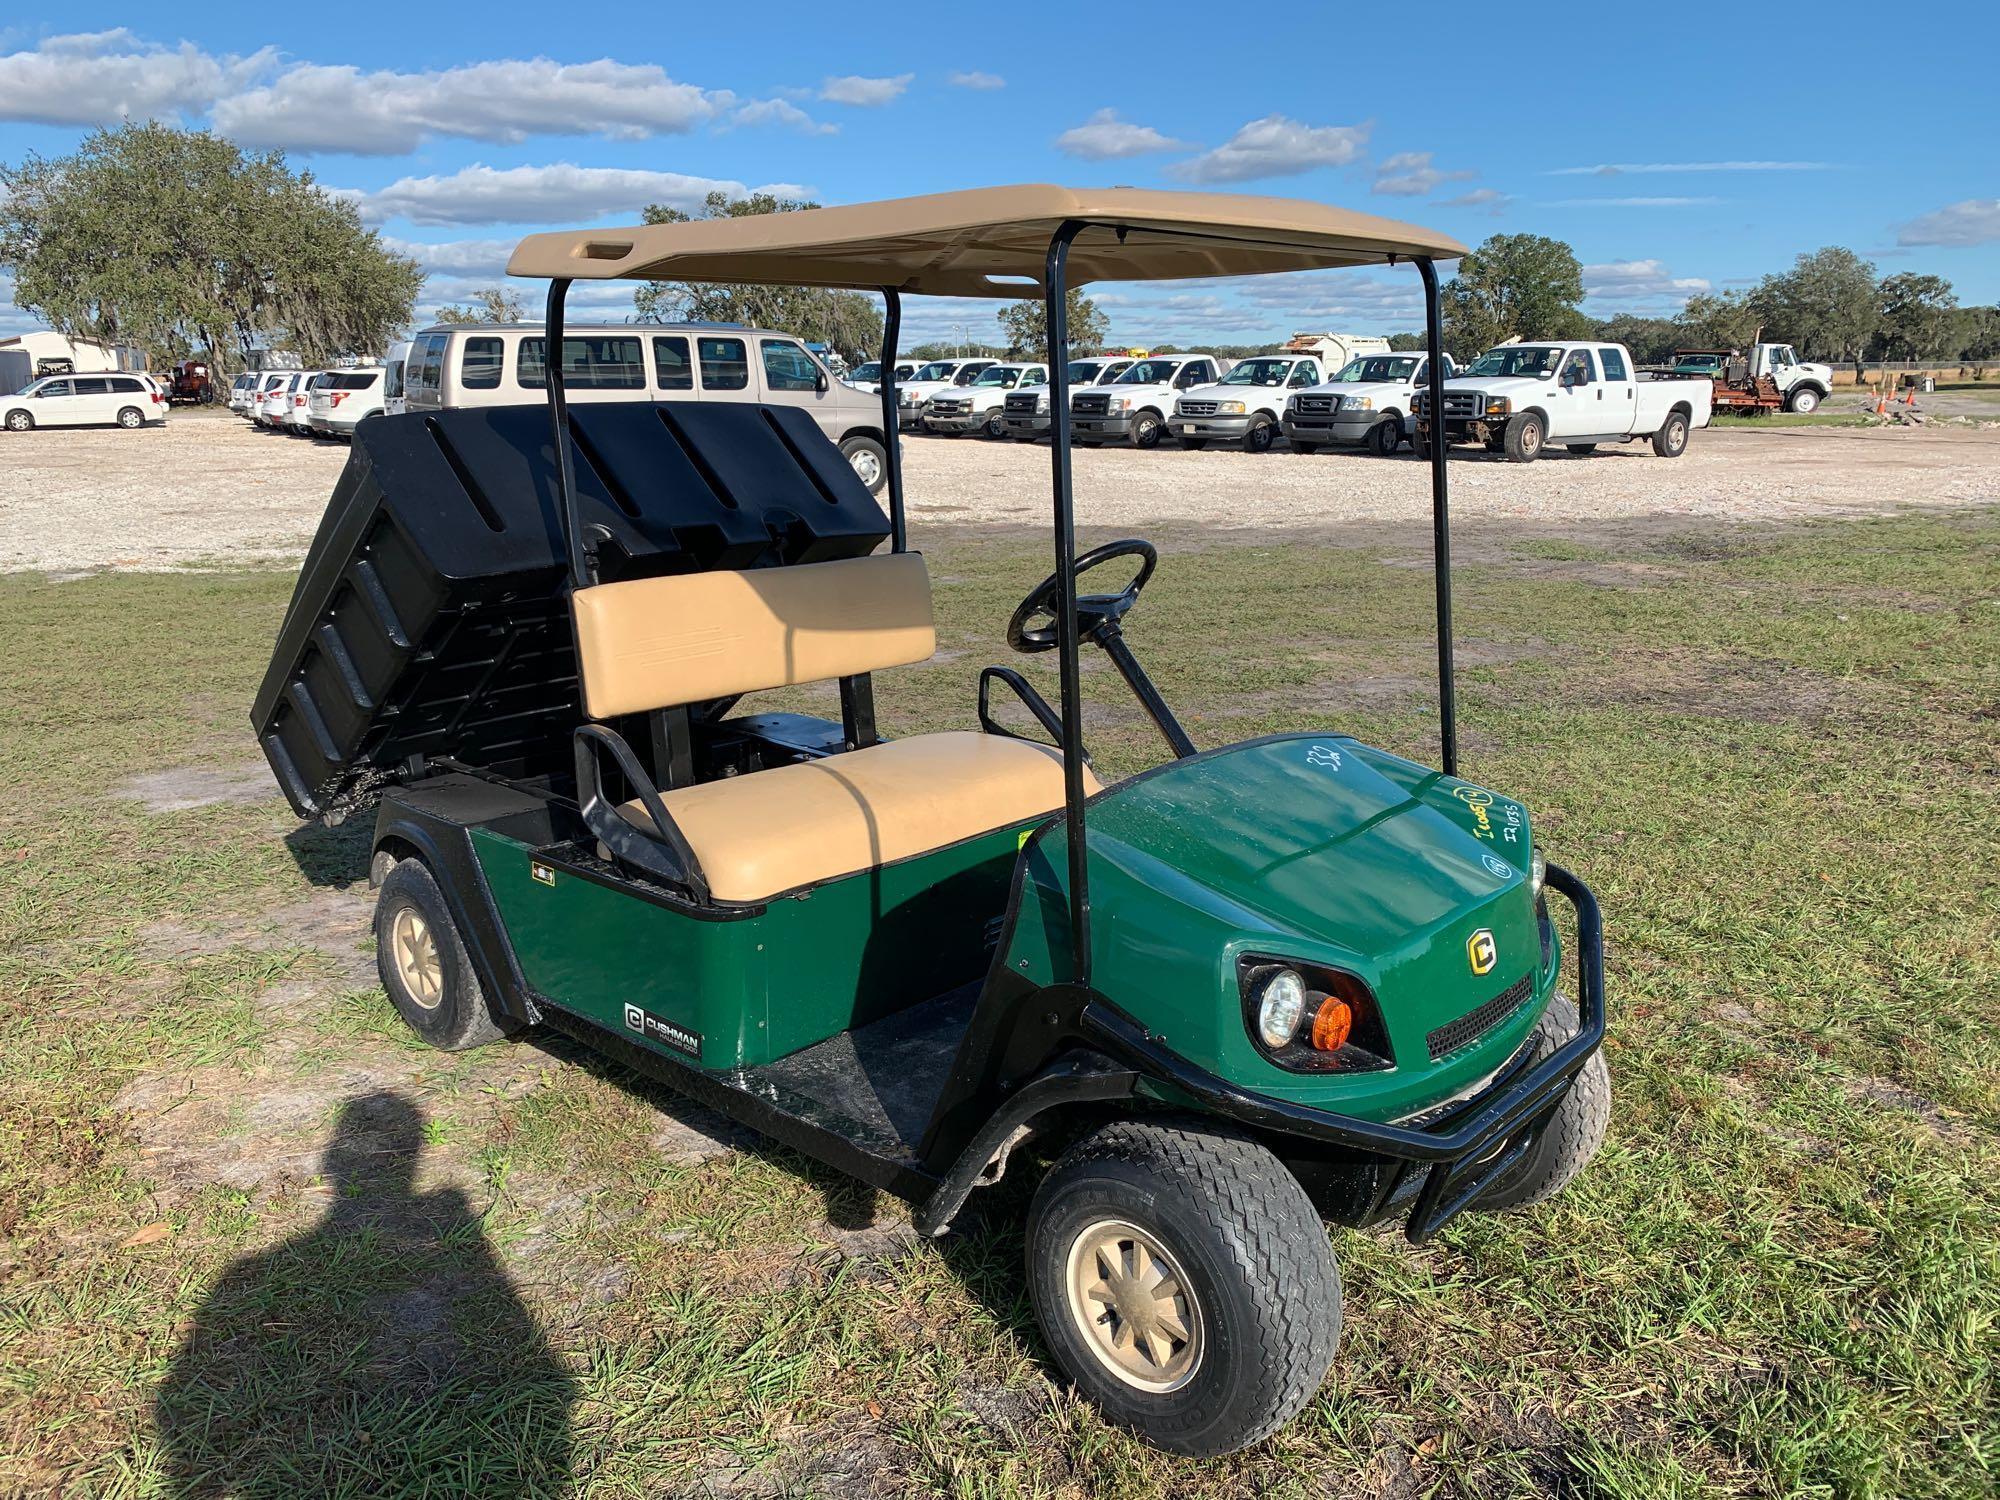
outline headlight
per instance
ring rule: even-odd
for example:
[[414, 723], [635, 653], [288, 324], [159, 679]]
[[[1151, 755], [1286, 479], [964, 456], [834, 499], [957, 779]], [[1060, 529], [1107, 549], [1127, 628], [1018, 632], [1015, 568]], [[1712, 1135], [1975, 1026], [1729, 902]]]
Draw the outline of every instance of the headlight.
[[1504, 416], [1511, 413], [1511, 398], [1488, 398], [1485, 407], [1485, 414], [1489, 416]]
[[1539, 900], [1542, 894], [1546, 877], [1546, 859], [1541, 850], [1537, 848], [1531, 852], [1530, 871], [1530, 887], [1532, 897]]
[[1037, 414], [1048, 414], [1051, 410], [1051, 404], [1048, 395], [1043, 395], [1038, 398], [1036, 409]]
[[1245, 414], [1247, 408], [1243, 401], [1223, 401], [1218, 403], [1216, 409], [1218, 414], [1233, 415]]
[[1372, 398], [1368, 397], [1349, 396], [1342, 398], [1341, 405], [1344, 410], [1371, 410], [1373, 405]]
[[1132, 397], [1113, 397], [1108, 400], [1107, 411], [1120, 412], [1128, 411], [1132, 405]]
[[1285, 406], [1286, 411], [1296, 411], [1299, 397], [1295, 394], [1288, 397]]
[[1260, 1038], [1273, 1050], [1280, 1050], [1290, 1044], [1297, 1032], [1305, 1007], [1306, 991], [1303, 979], [1296, 971], [1280, 967], [1266, 978], [1259, 993], [1257, 1005], [1257, 1027]]

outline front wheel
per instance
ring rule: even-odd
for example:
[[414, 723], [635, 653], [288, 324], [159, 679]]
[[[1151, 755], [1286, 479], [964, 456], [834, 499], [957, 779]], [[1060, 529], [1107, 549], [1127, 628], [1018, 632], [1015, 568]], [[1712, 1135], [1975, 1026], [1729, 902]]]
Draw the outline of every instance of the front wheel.
[[1260, 417], [1253, 420], [1242, 440], [1243, 451], [1254, 453], [1262, 453], [1269, 450], [1278, 434], [1277, 424], [1267, 417]]
[[137, 429], [143, 426], [144, 416], [140, 409], [133, 407], [126, 407], [120, 409], [117, 415], [117, 424], [126, 429]]
[[1369, 430], [1366, 441], [1370, 451], [1377, 456], [1383, 457], [1392, 456], [1401, 446], [1403, 438], [1400, 416], [1392, 414]]
[[1158, 415], [1150, 411], [1141, 411], [1134, 416], [1130, 432], [1131, 446], [1142, 449], [1152, 449], [1159, 443], [1163, 430], [1163, 425]]
[[995, 439], [1007, 437], [1004, 412], [997, 409], [988, 418], [985, 427], [987, 437]]
[[374, 921], [379, 977], [396, 1010], [421, 1039], [443, 1050], [461, 1050], [500, 1038], [505, 1034], [494, 1020], [468, 954], [432, 874], [419, 859], [409, 858], [396, 863], [380, 885]]
[[1341, 1286], [1326, 1231], [1298, 1181], [1268, 1150], [1242, 1135], [1190, 1121], [1154, 1120], [1114, 1122], [1077, 1143], [1049, 1170], [1030, 1207], [1026, 1239], [1030, 1293], [1044, 1337], [1065, 1372], [1106, 1417], [1175, 1454], [1210, 1456], [1239, 1450], [1269, 1435], [1298, 1412], [1320, 1385], [1336, 1351], [1341, 1323]]
[[1682, 413], [1676, 412], [1671, 414], [1653, 436], [1652, 443], [1653, 452], [1661, 458], [1676, 458], [1684, 452], [1688, 444], [1690, 431], [1688, 418]]
[[[1611, 1088], [1605, 1056], [1601, 1049], [1592, 1055], [1560, 1102], [1544, 1132], [1519, 1163], [1480, 1196], [1475, 1205], [1481, 1211], [1498, 1211], [1540, 1203], [1558, 1193], [1595, 1156], [1605, 1137], [1610, 1112]], [[1577, 1033], [1580, 1023], [1575, 1003], [1561, 994], [1553, 996], [1531, 1039], [1536, 1061], [1551, 1054]]]
[[16, 432], [26, 432], [32, 430], [34, 426], [34, 420], [30, 413], [24, 410], [17, 410], [8, 413], [6, 419], [6, 426], [8, 430]]
[[1788, 398], [1787, 405], [1791, 412], [1802, 415], [1808, 415], [1817, 410], [1821, 400], [1820, 394], [1816, 389], [1808, 387], [1795, 388]]
[[1517, 417], [1508, 423], [1503, 439], [1503, 450], [1508, 461], [1520, 463], [1532, 462], [1540, 455], [1546, 435], [1542, 419], [1531, 412]]
[[872, 494], [880, 494], [886, 480], [886, 451], [882, 443], [872, 437], [856, 434], [843, 439], [840, 445], [840, 451], [850, 464], [856, 475]]

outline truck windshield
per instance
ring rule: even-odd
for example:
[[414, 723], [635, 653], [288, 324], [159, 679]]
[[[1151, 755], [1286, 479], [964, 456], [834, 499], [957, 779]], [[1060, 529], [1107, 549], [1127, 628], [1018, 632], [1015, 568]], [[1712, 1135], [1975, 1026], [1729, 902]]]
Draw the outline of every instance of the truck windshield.
[[1284, 359], [1254, 358], [1245, 360], [1232, 368], [1219, 383], [1225, 385], [1251, 385], [1263, 387], [1280, 387], [1288, 380], [1294, 362]]
[[1022, 374], [1020, 370], [994, 366], [982, 371], [970, 384], [983, 387], [1011, 387], [1015, 385]]
[[1377, 355], [1360, 357], [1352, 360], [1331, 377], [1331, 381], [1337, 383], [1382, 383], [1407, 381], [1411, 379], [1418, 365], [1418, 356], [1391, 356]]
[[950, 362], [932, 362], [918, 369], [913, 378], [916, 381], [948, 381], [952, 378], [955, 366]]
[[1067, 379], [1074, 384], [1083, 384], [1094, 383], [1102, 370], [1107, 367], [1102, 363], [1093, 361], [1072, 361], [1066, 367]]
[[1554, 375], [1560, 364], [1564, 351], [1561, 346], [1534, 346], [1510, 345], [1491, 350], [1481, 355], [1465, 372], [1472, 376], [1548, 378]]
[[863, 364], [852, 370], [848, 378], [857, 381], [874, 381], [879, 379], [881, 375], [881, 364], [875, 360]]
[[1143, 360], [1135, 364], [1113, 383], [1120, 384], [1149, 385], [1170, 383], [1183, 361], [1176, 360]]

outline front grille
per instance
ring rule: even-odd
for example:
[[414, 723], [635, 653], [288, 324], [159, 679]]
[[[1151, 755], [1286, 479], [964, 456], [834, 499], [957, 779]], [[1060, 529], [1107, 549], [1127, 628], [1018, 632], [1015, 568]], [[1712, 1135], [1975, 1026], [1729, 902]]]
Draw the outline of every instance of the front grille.
[[962, 415], [969, 409], [969, 402], [961, 399], [936, 399], [931, 404], [931, 410], [937, 415]]
[[1077, 395], [1072, 400], [1072, 414], [1086, 416], [1102, 416], [1108, 414], [1110, 398], [1106, 395]]
[[1435, 1062], [1475, 1041], [1516, 1010], [1532, 993], [1532, 975], [1523, 975], [1519, 980], [1497, 995], [1456, 1019], [1430, 1032], [1426, 1039], [1430, 1059]]
[[1035, 393], [1009, 394], [1005, 399], [1005, 408], [1008, 413], [1018, 415], [1035, 415], [1040, 397]]
[[1336, 398], [1331, 396], [1318, 396], [1302, 395], [1297, 398], [1295, 410], [1301, 413], [1326, 414], [1334, 410]]
[[1478, 416], [1483, 409], [1483, 396], [1479, 392], [1446, 391], [1443, 397], [1443, 411], [1446, 416], [1468, 418]]
[[1178, 409], [1179, 414], [1192, 417], [1210, 417], [1216, 415], [1218, 403], [1211, 401], [1202, 401], [1188, 402], [1184, 401], [1179, 404]]

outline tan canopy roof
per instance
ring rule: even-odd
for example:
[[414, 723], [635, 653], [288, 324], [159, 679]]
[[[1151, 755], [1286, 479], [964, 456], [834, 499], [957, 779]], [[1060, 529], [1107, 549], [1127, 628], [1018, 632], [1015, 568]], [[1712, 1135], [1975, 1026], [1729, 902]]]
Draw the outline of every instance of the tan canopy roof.
[[1091, 224], [1072, 245], [1067, 268], [1068, 283], [1226, 276], [1382, 264], [1392, 259], [1456, 259], [1466, 248], [1450, 237], [1416, 226], [1303, 200], [1128, 188], [1080, 189], [1029, 183], [761, 216], [530, 235], [515, 248], [507, 271], [521, 277], [596, 279], [630, 278], [893, 289], [922, 294], [1016, 298], [1041, 283], [1049, 241], [1065, 220]]

